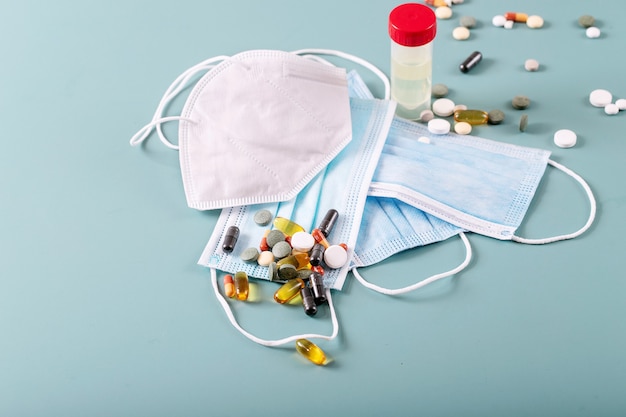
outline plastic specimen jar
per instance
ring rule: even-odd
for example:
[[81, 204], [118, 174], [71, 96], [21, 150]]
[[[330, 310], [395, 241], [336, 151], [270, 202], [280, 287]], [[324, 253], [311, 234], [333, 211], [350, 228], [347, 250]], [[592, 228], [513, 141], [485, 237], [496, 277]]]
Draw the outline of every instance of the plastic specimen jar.
[[436, 34], [436, 15], [430, 7], [415, 3], [408, 3], [396, 7], [390, 12], [388, 29], [391, 40], [391, 99], [397, 102], [396, 115], [411, 120], [418, 120], [422, 111], [430, 108], [432, 80], [432, 58], [433, 50], [432, 43]]

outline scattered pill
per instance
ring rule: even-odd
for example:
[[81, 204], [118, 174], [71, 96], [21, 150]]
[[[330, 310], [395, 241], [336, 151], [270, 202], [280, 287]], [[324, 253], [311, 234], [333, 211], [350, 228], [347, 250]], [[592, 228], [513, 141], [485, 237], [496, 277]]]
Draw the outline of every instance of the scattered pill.
[[566, 129], [562, 129], [554, 132], [554, 143], [558, 146], [562, 148], [570, 148], [576, 145], [577, 139], [577, 135], [572, 130]]
[[332, 269], [336, 269], [340, 268], [346, 264], [348, 257], [346, 250], [342, 247], [338, 245], [332, 245], [325, 249], [324, 254], [324, 262], [328, 267]]
[[446, 134], [450, 132], [450, 124], [447, 120], [443, 119], [434, 119], [428, 122], [428, 129], [431, 133], [436, 134]]
[[472, 129], [472, 125], [466, 122], [458, 122], [454, 124], [454, 129], [457, 134], [463, 135], [467, 135], [471, 133]]
[[240, 231], [237, 226], [230, 226], [227, 230], [224, 238], [222, 246], [222, 250], [227, 253], [231, 253], [233, 251], [238, 239]]
[[277, 259], [281, 259], [288, 256], [291, 252], [292, 249], [289, 243], [285, 241], [280, 241], [275, 244], [272, 248], [272, 252], [275, 258]]
[[488, 123], [491, 124], [495, 125], [499, 124], [504, 120], [505, 116], [504, 112], [500, 110], [496, 109], [488, 112]]
[[418, 142], [426, 144], [430, 144], [431, 143], [430, 138], [429, 138], [425, 136], [422, 136], [418, 138]]
[[320, 223], [318, 227], [320, 231], [324, 236], [328, 237], [332, 230], [339, 216], [337, 210], [333, 209], [329, 209]]
[[427, 110], [423, 110], [420, 114], [420, 120], [424, 122], [427, 122], [433, 119], [434, 117], [434, 113], [429, 109], [425, 109]]
[[441, 98], [434, 101], [432, 105], [432, 109], [435, 115], [442, 117], [446, 117], [450, 116], [454, 112], [454, 108], [455, 104], [452, 100], [445, 98]]
[[538, 29], [543, 27], [544, 25], [544, 19], [541, 17], [536, 15], [532, 15], [527, 18], [526, 23], [527, 26], [532, 29]]
[[326, 238], [321, 231], [317, 228], [311, 232], [311, 233], [313, 237], [316, 242], [322, 245], [327, 249], [330, 245]]
[[465, 122], [471, 125], [480, 125], [488, 123], [488, 113], [484, 111], [480, 110], [458, 110], [454, 112], [454, 120], [457, 122]]
[[460, 27], [457, 27], [453, 30], [452, 35], [455, 40], [465, 40], [469, 39], [470, 35], [470, 30], [467, 28], [462, 26], [458, 26]]
[[291, 244], [292, 248], [298, 251], [307, 252], [312, 248], [315, 243], [315, 240], [312, 235], [306, 232], [296, 232], [291, 239]]
[[504, 15], [497, 15], [492, 18], [492, 24], [497, 27], [503, 27], [506, 21], [507, 21]]
[[521, 110], [526, 109], [530, 104], [530, 100], [527, 96], [519, 95], [515, 96], [512, 100], [512, 105], [514, 109]]
[[602, 89], [596, 89], [591, 92], [589, 98], [590, 103], [595, 107], [604, 107], [612, 102], [612, 94], [608, 90]]
[[314, 316], [317, 312], [317, 306], [315, 302], [314, 296], [311, 288], [306, 286], [300, 289], [300, 294], [302, 299], [302, 303], [305, 313], [309, 316]]
[[461, 4], [465, 1], [463, 0], [452, 0], [452, 4]]
[[476, 26], [476, 19], [472, 16], [462, 16], [459, 21], [460, 26], [470, 29]]
[[618, 113], [619, 113], [620, 110], [617, 104], [613, 103], [611, 103], [604, 107], [604, 109], [605, 113], [609, 115], [614, 115]]
[[441, 20], [449, 19], [451, 18], [453, 13], [451, 8], [447, 6], [440, 6], [435, 9], [435, 14], [438, 19], [443, 19]]
[[273, 262], [275, 258], [272, 252], [270, 251], [264, 251], [259, 254], [259, 255], [257, 259], [257, 263], [261, 266], [268, 266]]
[[482, 59], [482, 55], [479, 51], [475, 51], [467, 57], [460, 65], [459, 68], [461, 72], [466, 73], [477, 65]]
[[512, 21], [520, 23], [524, 23], [528, 20], [528, 15], [526, 13], [508, 12], [504, 15], [506, 20]]
[[265, 226], [269, 224], [272, 220], [273, 214], [268, 210], [262, 209], [264, 210], [260, 210], [255, 213], [253, 218], [254, 222], [260, 226]]
[[539, 63], [537, 60], [533, 59], [527, 59], [525, 62], [524, 66], [526, 71], [533, 72], [538, 70], [539, 68]]
[[236, 295], [236, 299], [243, 301], [247, 300], [249, 292], [249, 286], [248, 277], [246, 273], [242, 271], [237, 271], [234, 277], [234, 283]]
[[506, 20], [503, 26], [506, 29], [511, 29], [515, 26], [514, 25], [515, 22], [511, 20]]
[[288, 281], [297, 278], [298, 276], [297, 268], [294, 265], [290, 264], [284, 264], [279, 266], [278, 267], [278, 271], [277, 271], [279, 279], [279, 280], [284, 281]]
[[323, 259], [323, 255], [325, 250], [325, 248], [322, 244], [318, 243], [316, 243], [311, 250], [310, 254], [310, 258], [309, 262], [314, 266], [319, 266], [321, 263]]
[[527, 114], [523, 114], [520, 118], [519, 129], [521, 132], [525, 132], [527, 128], [528, 122], [528, 116]]
[[450, 6], [452, 4], [451, 0], [424, 0], [425, 3], [434, 7]]
[[317, 365], [325, 365], [327, 362], [327, 358], [324, 352], [316, 345], [312, 342], [306, 339], [297, 339], [296, 342], [296, 348], [297, 352], [310, 361]]
[[279, 280], [278, 271], [278, 267], [276, 262], [271, 262], [269, 266], [268, 267], [268, 279], [271, 281], [275, 281]]
[[584, 15], [579, 17], [578, 21], [579, 25], [585, 28], [588, 28], [594, 26], [595, 22], [595, 18], [593, 16], [589, 15]]
[[591, 39], [598, 38], [601, 36], [601, 30], [598, 28], [593, 26], [586, 29], [586, 36]]
[[290, 301], [294, 298], [300, 293], [300, 289], [304, 287], [305, 285], [304, 281], [299, 278], [289, 280], [285, 283], [275, 292], [274, 296], [274, 300], [280, 304], [284, 304]]
[[248, 247], [241, 253], [240, 257], [244, 262], [248, 262], [248, 263], [257, 261], [257, 260], [259, 256], [259, 252], [257, 248], [253, 247]]
[[432, 87], [432, 96], [436, 98], [442, 98], [447, 96], [449, 92], [449, 91], [448, 87], [444, 84], [438, 83], [439, 84], [434, 84]]
[[454, 108], [454, 110], [455, 112], [461, 110], [467, 110], [467, 106], [463, 104], [456, 104]]
[[313, 293], [316, 304], [320, 305], [327, 301], [325, 291], [324, 292], [323, 276], [315, 272], [311, 272], [309, 278], [309, 283], [313, 291]]
[[228, 274], [223, 277], [224, 288], [224, 292], [226, 296], [230, 298], [234, 298], [236, 294], [236, 292], [234, 284], [233, 276], [229, 274]]
[[296, 223], [288, 219], [281, 217], [276, 217], [273, 222], [275, 228], [283, 232], [287, 236], [291, 236], [295, 233], [299, 231], [304, 231], [304, 228]]
[[275, 229], [270, 231], [266, 237], [266, 241], [269, 248], [273, 248], [277, 243], [286, 241], [285, 240], [285, 235], [282, 231]]
[[296, 269], [300, 269], [304, 268], [309, 267], [310, 258], [308, 252], [297, 252], [299, 253], [292, 254], [278, 261], [277, 264], [279, 267], [284, 264], [290, 264], [296, 267]]
[[618, 106], [619, 110], [626, 110], [626, 99], [619, 99], [614, 103]]

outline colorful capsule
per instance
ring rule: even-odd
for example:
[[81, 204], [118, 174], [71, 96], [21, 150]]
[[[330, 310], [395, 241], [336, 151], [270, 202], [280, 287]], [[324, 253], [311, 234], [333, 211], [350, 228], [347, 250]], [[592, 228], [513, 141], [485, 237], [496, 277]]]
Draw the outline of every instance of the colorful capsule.
[[297, 339], [296, 342], [296, 348], [297, 352], [312, 362], [317, 365], [325, 365], [327, 362], [327, 358], [325, 354], [322, 349], [312, 342], [307, 339]]
[[275, 292], [274, 296], [274, 300], [280, 304], [284, 304], [288, 302], [294, 298], [298, 295], [300, 291], [305, 285], [304, 281], [300, 278], [296, 278], [288, 281], [284, 284]]
[[234, 298], [236, 294], [235, 286], [234, 285], [233, 276], [229, 274], [228, 274], [223, 277], [224, 289], [225, 295], [230, 298]]
[[301, 288], [300, 293], [304, 310], [307, 315], [312, 316], [317, 313], [317, 307], [312, 290], [309, 287], [305, 286]]
[[320, 230], [320, 229], [315, 228], [311, 233], [316, 242], [324, 246], [324, 248], [328, 248], [330, 245], [326, 238]]
[[323, 276], [316, 272], [311, 272], [309, 279], [309, 283], [313, 292], [315, 303], [319, 305], [324, 303], [327, 301], [323, 282]]
[[434, 7], [443, 7], [445, 6], [450, 7], [452, 3], [452, 1], [450, 0], [424, 0], [424, 4], [425, 3]]
[[324, 268], [320, 265], [316, 265], [318, 266], [312, 266], [311, 270], [314, 272], [318, 273], [318, 274], [323, 276], [325, 272]]
[[465, 122], [471, 125], [478, 125], [487, 124], [489, 117], [487, 112], [480, 110], [458, 110], [454, 112], [454, 120], [457, 122]]
[[482, 59], [482, 55], [479, 51], [475, 51], [464, 61], [460, 64], [459, 68], [461, 72], [466, 73], [478, 64]]
[[233, 251], [238, 239], [240, 232], [238, 226], [230, 226], [227, 230], [224, 238], [222, 246], [222, 250], [227, 253], [231, 253]]
[[316, 266], [317, 266], [321, 265], [325, 248], [321, 243], [316, 243], [313, 247], [310, 253], [310, 261], [311, 265]]
[[303, 227], [288, 219], [281, 217], [276, 217], [273, 222], [275, 228], [283, 232], [287, 236], [291, 236], [295, 233], [300, 231], [304, 231]]
[[506, 14], [505, 12], [505, 19], [508, 20], [520, 23], [525, 23], [528, 19], [528, 14], [524, 13], [511, 12], [507, 12]]
[[267, 241], [267, 236], [268, 236], [270, 232], [269, 228], [264, 234], [259, 245], [259, 248], [261, 252], [268, 251], [271, 249]]
[[328, 237], [332, 230], [339, 216], [338, 212], [334, 209], [330, 209], [326, 214], [320, 223], [318, 228], [322, 234], [326, 237]]
[[237, 299], [243, 301], [247, 300], [249, 293], [249, 284], [248, 277], [246, 273], [242, 271], [237, 271], [234, 277], [234, 284], [236, 296]]

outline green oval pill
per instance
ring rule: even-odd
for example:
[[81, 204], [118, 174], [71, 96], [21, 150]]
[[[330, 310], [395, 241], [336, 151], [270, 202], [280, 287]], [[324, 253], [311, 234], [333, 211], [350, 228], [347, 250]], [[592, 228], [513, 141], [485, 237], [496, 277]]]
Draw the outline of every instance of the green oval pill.
[[285, 241], [283, 241], [276, 243], [272, 248], [272, 252], [277, 259], [281, 259], [286, 257], [291, 253], [292, 249], [289, 243]]
[[290, 280], [296, 278], [298, 275], [298, 271], [297, 273], [296, 267], [290, 264], [283, 264], [285, 265], [281, 265], [278, 269], [278, 275], [279, 279], [284, 280]]
[[270, 231], [266, 238], [267, 245], [271, 248], [273, 248], [277, 243], [285, 241], [285, 235], [282, 231], [275, 229], [271, 231]]
[[518, 95], [520, 96], [515, 96], [512, 101], [512, 105], [515, 109], [522, 110], [527, 108], [530, 104], [530, 99], [526, 96]]
[[257, 248], [253, 247], [248, 247], [250, 248], [247, 248], [241, 253], [240, 258], [245, 262], [254, 262], [258, 259], [259, 255], [259, 252]]
[[438, 98], [442, 98], [447, 96], [449, 92], [449, 91], [448, 87], [444, 84], [436, 84], [432, 86], [432, 90], [431, 93], [433, 97]]
[[278, 274], [278, 269], [277, 264], [276, 262], [272, 262], [268, 267], [268, 279], [271, 281], [276, 281], [279, 279]]
[[269, 224], [272, 220], [272, 213], [268, 210], [263, 209], [256, 212], [254, 216], [254, 222], [260, 226], [265, 226]]
[[523, 132], [526, 130], [528, 123], [528, 116], [527, 114], [523, 114], [520, 119], [519, 129], [522, 133]]
[[502, 123], [505, 117], [505, 115], [503, 111], [496, 109], [497, 110], [492, 110], [488, 112], [488, 123], [491, 124], [496, 125]]

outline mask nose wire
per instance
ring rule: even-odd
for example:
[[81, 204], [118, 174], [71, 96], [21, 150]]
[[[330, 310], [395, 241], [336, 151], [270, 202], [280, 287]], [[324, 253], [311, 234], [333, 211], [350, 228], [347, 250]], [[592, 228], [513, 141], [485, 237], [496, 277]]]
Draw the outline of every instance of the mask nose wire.
[[588, 230], [591, 226], [595, 219], [597, 208], [597, 204], [595, 198], [591, 189], [584, 179], [573, 171], [566, 167], [552, 160], [548, 160], [548, 164], [570, 176], [580, 184], [584, 190], [590, 202], [590, 213], [587, 221], [584, 226], [575, 232], [571, 233], [547, 238], [535, 239], [531, 239], [515, 236], [511, 237], [513, 241], [526, 244], [544, 244], [576, 238]]
[[193, 122], [189, 119], [178, 116], [167, 117], [163, 116], [163, 112], [168, 103], [176, 97], [188, 84], [191, 79], [200, 72], [209, 70], [214, 67], [216, 62], [222, 61], [228, 58], [227, 56], [217, 56], [203, 61], [193, 66], [186, 70], [175, 79], [166, 90], [158, 105], [151, 121], [139, 130], [130, 140], [130, 144], [135, 147], [148, 138], [152, 130], [156, 128], [157, 133], [162, 143], [167, 147], [176, 151], [179, 147], [168, 140], [162, 130], [162, 124], [169, 121], [182, 120]]
[[[380, 78], [384, 85], [385, 89], [384, 100], [390, 100], [390, 83], [388, 77], [378, 68], [369, 62], [359, 57], [341, 51], [329, 49], [323, 49], [311, 48], [309, 49], [302, 49], [291, 52], [297, 55], [329, 55], [336, 56], [356, 63], [368, 69]], [[329, 62], [320, 58], [315, 59], [326, 64]], [[312, 56], [308, 58], [313, 58]]]
[[217, 280], [217, 273], [215, 268], [210, 268], [212, 285], [217, 299], [222, 306], [231, 324], [242, 334], [249, 339], [258, 344], [270, 347], [274, 347], [283, 345], [294, 342], [298, 339], [304, 338], [309, 339], [318, 339], [331, 340], [337, 337], [339, 326], [337, 317], [332, 300], [330, 289], [326, 288], [326, 296], [330, 311], [333, 330], [330, 336], [315, 334], [306, 334], [296, 335], [276, 340], [268, 340], [260, 338], [248, 332], [240, 326], [231, 309], [229, 304], [219, 291]]
[[464, 232], [460, 232], [459, 235], [465, 246], [466, 252], [466, 256], [462, 263], [456, 267], [446, 272], [433, 275], [409, 286], [397, 289], [389, 289], [370, 283], [363, 278], [357, 270], [357, 267], [353, 267], [352, 271], [357, 280], [365, 287], [386, 295], [398, 295], [410, 292], [423, 287], [437, 280], [451, 276], [460, 272], [468, 266], [472, 257], [472, 249], [469, 240]]

